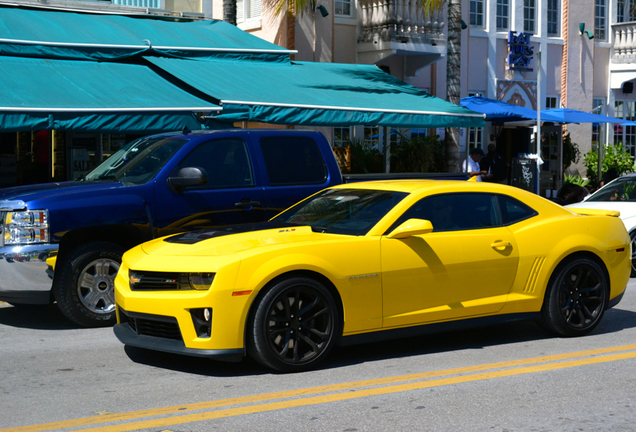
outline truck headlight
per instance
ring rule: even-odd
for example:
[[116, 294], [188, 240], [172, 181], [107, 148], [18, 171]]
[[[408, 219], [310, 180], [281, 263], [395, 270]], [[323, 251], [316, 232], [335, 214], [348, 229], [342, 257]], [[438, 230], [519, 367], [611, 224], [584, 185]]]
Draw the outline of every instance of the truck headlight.
[[47, 243], [49, 240], [48, 210], [30, 210], [28, 211], [9, 211], [5, 213], [4, 228], [4, 244], [24, 244]]

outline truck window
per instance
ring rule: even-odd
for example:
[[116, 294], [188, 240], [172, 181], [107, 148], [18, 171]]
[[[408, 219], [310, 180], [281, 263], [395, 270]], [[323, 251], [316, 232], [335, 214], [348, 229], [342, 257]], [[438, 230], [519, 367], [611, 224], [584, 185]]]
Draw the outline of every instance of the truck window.
[[325, 182], [327, 175], [327, 170], [320, 149], [315, 141], [306, 137], [267, 137], [261, 139], [260, 144], [265, 163], [270, 185], [275, 186], [318, 184]]
[[184, 159], [178, 168], [193, 167], [203, 168], [207, 174], [209, 179], [208, 184], [198, 187], [199, 189], [222, 188], [236, 188], [254, 186], [254, 181], [249, 156], [245, 142], [240, 139], [220, 139], [202, 143], [197, 147]]
[[171, 158], [187, 141], [183, 139], [175, 138], [158, 139], [153, 137], [144, 137], [130, 143], [109, 158], [84, 177], [85, 181], [105, 180], [110, 179], [126, 184], [136, 185], [143, 184], [151, 180]]

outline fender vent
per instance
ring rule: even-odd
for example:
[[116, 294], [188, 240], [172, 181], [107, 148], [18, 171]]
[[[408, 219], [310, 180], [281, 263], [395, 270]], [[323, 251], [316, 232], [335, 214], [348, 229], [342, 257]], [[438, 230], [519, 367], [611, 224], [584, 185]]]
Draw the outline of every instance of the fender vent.
[[545, 262], [545, 257], [536, 257], [530, 272], [525, 286], [523, 292], [528, 293], [534, 293], [539, 275]]

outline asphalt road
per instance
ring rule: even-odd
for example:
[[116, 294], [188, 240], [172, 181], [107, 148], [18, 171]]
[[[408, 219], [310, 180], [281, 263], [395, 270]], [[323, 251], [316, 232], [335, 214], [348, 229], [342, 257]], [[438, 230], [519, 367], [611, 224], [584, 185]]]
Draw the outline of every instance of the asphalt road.
[[297, 374], [273, 374], [249, 360], [238, 363], [220, 363], [123, 347], [109, 329], [80, 329], [67, 322], [55, 307], [20, 309], [0, 303], [0, 431], [132, 431], [419, 431], [636, 431], [636, 280], [632, 281], [622, 302], [606, 314], [600, 326], [587, 338], [554, 338], [529, 321], [377, 344], [337, 349], [320, 370]]

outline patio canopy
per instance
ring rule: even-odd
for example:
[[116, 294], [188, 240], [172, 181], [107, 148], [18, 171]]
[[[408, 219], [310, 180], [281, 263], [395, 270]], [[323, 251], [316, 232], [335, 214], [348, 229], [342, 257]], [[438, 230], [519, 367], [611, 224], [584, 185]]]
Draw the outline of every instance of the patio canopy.
[[[484, 116], [427, 94], [372, 66], [349, 64], [294, 62], [288, 57], [291, 51], [270, 43], [221, 21], [177, 21], [149, 15], [129, 16], [20, 8], [0, 5], [0, 76], [4, 89], [0, 89], [0, 130], [33, 130], [45, 123], [48, 128], [78, 128], [95, 127], [97, 131], [110, 131], [117, 127], [122, 131], [131, 126], [138, 130], [173, 129], [164, 123], [148, 124], [164, 114], [195, 120], [194, 112], [211, 113], [207, 117], [226, 122], [251, 121], [279, 124], [315, 126], [345, 126], [365, 124], [411, 128], [462, 127], [483, 126]], [[126, 119], [132, 119], [133, 112], [150, 120], [112, 122], [119, 112]]]
[[484, 116], [440, 99], [405, 83], [374, 66], [349, 64], [319, 63], [308, 62], [270, 63], [251, 61], [201, 61], [154, 57], [145, 57], [149, 62], [219, 101], [224, 110], [216, 119], [222, 121], [258, 121], [266, 123], [323, 126], [347, 126], [357, 124], [366, 124], [409, 128], [468, 127], [484, 126]]
[[545, 114], [546, 115], [560, 119], [555, 122], [564, 123], [624, 123], [627, 121], [625, 120], [586, 112], [567, 108], [554, 108], [556, 109], [542, 110], [541, 113], [542, 120]]
[[[486, 115], [486, 120], [497, 123], [525, 121], [537, 121], [537, 111], [500, 101], [477, 96], [462, 98], [460, 102], [461, 106]], [[560, 122], [557, 117], [553, 116], [545, 111], [541, 111], [541, 121], [550, 122]]]
[[263, 40], [222, 21], [210, 20], [188, 20], [176, 21], [172, 18], [141, 14], [134, 16], [107, 14], [96, 12], [78, 12], [2, 7], [0, 11], [0, 55], [10, 55], [53, 58], [98, 60], [121, 60], [141, 53], [185, 57], [218, 57], [247, 58], [274, 61], [288, 61], [290, 53], [295, 52]]
[[193, 130], [201, 127], [193, 112], [217, 112], [222, 108], [208, 100], [201, 99], [172, 84], [145, 66], [121, 63], [56, 60], [0, 56], [0, 129], [7, 131], [50, 129], [62, 130], [143, 131], [155, 131], [179, 129], [187, 126]]

